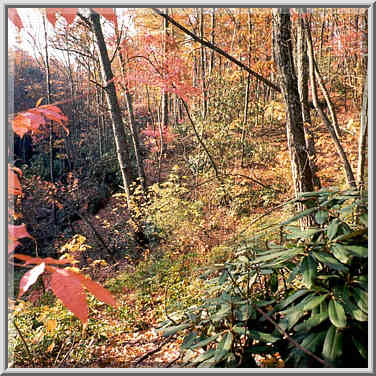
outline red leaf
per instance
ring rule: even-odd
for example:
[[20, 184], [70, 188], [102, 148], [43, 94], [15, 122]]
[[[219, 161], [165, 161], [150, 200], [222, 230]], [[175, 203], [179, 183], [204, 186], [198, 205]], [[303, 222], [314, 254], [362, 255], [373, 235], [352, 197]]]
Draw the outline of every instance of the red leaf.
[[40, 275], [44, 272], [45, 268], [45, 264], [41, 263], [25, 273], [21, 279], [20, 284], [20, 288], [18, 298], [20, 298], [29, 288], [31, 286], [35, 283]]
[[117, 18], [116, 13], [115, 13], [113, 8], [93, 8], [95, 11], [111, 22], [113, 22], [116, 27], [117, 25]]
[[117, 303], [115, 299], [111, 293], [106, 289], [96, 282], [85, 276], [75, 272], [71, 271], [68, 271], [78, 279], [80, 280], [82, 284], [86, 287], [88, 291], [92, 294], [98, 299], [105, 303], [115, 307], [117, 306]]
[[68, 118], [59, 110], [60, 111], [57, 111], [58, 107], [54, 106], [44, 107], [45, 106], [41, 106], [37, 109], [35, 109], [47, 118], [47, 119], [58, 122], [61, 124], [63, 122], [68, 122]]
[[70, 263], [70, 261], [66, 260], [57, 260], [50, 257], [44, 258], [36, 257], [32, 257], [27, 255], [21, 254], [15, 254], [14, 257], [15, 258], [25, 261], [25, 264], [39, 264], [43, 262], [47, 265], [65, 265]]
[[46, 16], [49, 22], [55, 27], [56, 21], [57, 19], [56, 14], [58, 10], [59, 12], [59, 8], [46, 8]]
[[78, 9], [79, 8], [61, 8], [60, 11], [61, 16], [63, 16], [66, 20], [69, 26], [72, 22], [73, 22], [76, 16]]
[[[12, 168], [9, 164], [8, 166], [8, 194], [16, 195], [20, 195], [22, 192], [22, 188], [20, 184], [18, 176], [15, 173], [15, 168]], [[17, 168], [16, 172], [18, 170]]]
[[66, 270], [56, 268], [51, 276], [51, 287], [56, 296], [60, 299], [65, 306], [85, 324], [88, 320], [88, 307], [84, 290], [79, 279], [77, 278], [73, 274]]
[[13, 239], [8, 239], [8, 255], [12, 253], [16, 248], [17, 246], [21, 245], [21, 243], [17, 241], [11, 240]]
[[22, 115], [24, 114], [19, 114], [12, 120], [13, 131], [22, 138], [29, 130], [31, 124], [30, 119], [29, 119]]
[[22, 116], [28, 119], [30, 123], [29, 130], [30, 130], [34, 133], [36, 133], [41, 125], [45, 125], [45, 118], [37, 111], [33, 109], [30, 110], [22, 114]]
[[15, 241], [21, 238], [30, 237], [28, 238], [33, 238], [27, 231], [26, 226], [25, 224], [19, 225], [13, 225], [8, 223], [8, 238], [9, 238]]
[[23, 24], [19, 15], [16, 8], [8, 8], [8, 17], [16, 27], [20, 30], [23, 28]]

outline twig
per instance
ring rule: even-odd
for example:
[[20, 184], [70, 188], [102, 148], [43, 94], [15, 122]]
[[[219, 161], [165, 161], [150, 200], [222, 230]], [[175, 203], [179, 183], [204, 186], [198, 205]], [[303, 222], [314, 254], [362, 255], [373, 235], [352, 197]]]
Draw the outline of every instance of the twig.
[[166, 365], [166, 368], [169, 368], [170, 367], [177, 361], [181, 358], [182, 354], [179, 354], [176, 359], [173, 360]]
[[13, 324], [17, 331], [20, 336], [21, 339], [25, 347], [31, 362], [31, 363], [34, 368], [34, 362], [31, 353], [27, 344], [23, 336], [21, 331], [18, 327], [15, 321], [16, 320], [13, 320]]
[[164, 304], [164, 309], [166, 317], [175, 325], [177, 325], [177, 323], [170, 317], [169, 316], [167, 310], [167, 295], [169, 286], [168, 282], [165, 289]]
[[302, 346], [297, 342], [283, 329], [278, 325], [278, 323], [269, 316], [259, 307], [254, 303], [247, 298], [247, 297], [242, 291], [234, 279], [230, 272], [226, 269], [227, 272], [232, 282], [237, 288], [239, 292], [244, 298], [248, 300], [253, 307], [283, 335], [283, 338], [287, 339], [293, 345], [326, 367], [331, 368], [334, 366], [326, 361], [322, 359], [307, 349]]
[[72, 351], [75, 344], [75, 338], [74, 336], [72, 343], [72, 344], [70, 348], [65, 355], [61, 361], [58, 365], [57, 368], [61, 368], [60, 367], [68, 356]]
[[147, 352], [136, 360], [135, 363], [135, 365], [137, 365], [151, 355], [157, 352], [167, 343], [173, 338], [174, 338], [174, 336], [170, 336], [163, 341], [155, 348]]

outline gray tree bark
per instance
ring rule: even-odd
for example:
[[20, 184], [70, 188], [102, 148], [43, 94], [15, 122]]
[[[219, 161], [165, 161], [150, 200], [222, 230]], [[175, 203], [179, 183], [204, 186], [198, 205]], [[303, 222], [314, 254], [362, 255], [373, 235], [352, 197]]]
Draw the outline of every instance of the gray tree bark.
[[293, 60], [291, 36], [291, 23], [289, 9], [273, 9], [273, 46], [275, 58], [279, 73], [280, 79], [280, 85], [286, 108], [286, 127], [288, 146], [290, 154], [293, 183], [296, 195], [302, 192], [313, 191], [312, 176], [308, 155], [306, 147], [302, 112]]
[[299, 9], [299, 16], [297, 26], [297, 52], [296, 54], [297, 66], [298, 88], [302, 110], [304, 128], [306, 144], [312, 175], [312, 180], [313, 186], [320, 190], [321, 186], [320, 181], [316, 173], [317, 169], [316, 164], [316, 155], [314, 139], [314, 135], [310, 127], [312, 127], [308, 97], [308, 93], [309, 71], [306, 39], [302, 13], [306, 13], [306, 9]]
[[118, 161], [121, 172], [124, 190], [129, 204], [130, 199], [129, 184], [134, 179], [129, 157], [129, 149], [124, 128], [121, 112], [113, 79], [114, 78], [110, 62], [106, 45], [104, 39], [102, 28], [100, 22], [100, 18], [99, 14], [92, 10], [90, 12], [90, 21], [93, 27], [97, 44], [98, 53], [100, 58], [102, 71], [103, 71], [104, 84], [106, 97], [110, 111], [113, 131], [116, 147]]

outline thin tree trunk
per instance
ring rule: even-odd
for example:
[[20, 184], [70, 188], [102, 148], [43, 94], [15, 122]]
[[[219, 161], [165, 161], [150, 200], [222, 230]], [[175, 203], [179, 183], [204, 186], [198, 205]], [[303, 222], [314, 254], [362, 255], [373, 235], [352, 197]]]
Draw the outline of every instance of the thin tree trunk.
[[[286, 126], [288, 145], [291, 161], [291, 167], [294, 187], [296, 197], [299, 193], [313, 191], [312, 174], [307, 153], [304, 132], [302, 111], [300, 103], [297, 80], [293, 63], [293, 58], [291, 36], [291, 23], [289, 9], [283, 9], [273, 9], [273, 45], [277, 66], [279, 71], [281, 88], [286, 107]], [[308, 216], [306, 221], [301, 223], [302, 226], [307, 226], [312, 223], [312, 219]], [[300, 204], [299, 210], [303, 208], [303, 204]], [[306, 207], [310, 203], [304, 203]]]
[[308, 53], [310, 77], [312, 94], [313, 103], [315, 108], [318, 112], [321, 118], [325, 124], [335, 144], [338, 153], [343, 163], [346, 175], [347, 181], [350, 187], [356, 188], [355, 180], [351, 166], [347, 158], [343, 148], [331, 123], [326, 115], [323, 111], [318, 101], [317, 92], [316, 75], [315, 77], [314, 58], [313, 53], [312, 40], [309, 26], [307, 22], [304, 22], [306, 31]]
[[[246, 86], [246, 90], [244, 102], [243, 123], [241, 138], [242, 151], [241, 152], [241, 161], [240, 163], [241, 167], [244, 167], [243, 160], [244, 160], [245, 140], [245, 136], [248, 119], [248, 109], [250, 93], [250, 73], [248, 73], [247, 78]], [[250, 66], [251, 60], [251, 46], [252, 48], [251, 37], [252, 27], [251, 10], [252, 9], [248, 8], [248, 28], [249, 32], [248, 47], [248, 66]]]
[[[168, 126], [169, 115], [168, 110], [168, 93], [164, 88], [162, 91], [162, 120], [161, 118], [162, 126], [164, 127]], [[165, 18], [163, 21], [163, 56], [164, 66], [166, 63], [168, 50], [167, 52], [168, 25], [168, 20]], [[168, 8], [166, 8], [166, 14], [168, 14]]]
[[[201, 45], [200, 51], [201, 73], [202, 95], [202, 118], [204, 119], [206, 118], [207, 108], [207, 102], [206, 81], [206, 67], [205, 54], [205, 50], [203, 45]], [[204, 40], [204, 17], [203, 8], [200, 8], [200, 38]]]
[[317, 169], [316, 164], [316, 156], [314, 139], [314, 135], [311, 129], [312, 125], [308, 96], [309, 69], [308, 64], [307, 47], [306, 43], [305, 30], [303, 22], [304, 13], [308, 13], [306, 9], [299, 9], [299, 16], [297, 24], [297, 55], [296, 53], [297, 63], [298, 89], [302, 108], [303, 120], [306, 144], [310, 166], [312, 173], [312, 179], [313, 186], [320, 190], [321, 186], [320, 181], [316, 173]]
[[[216, 27], [215, 20], [215, 9], [217, 8], [212, 8], [211, 21], [211, 42], [214, 46], [215, 40], [215, 25]], [[214, 50], [211, 50], [209, 68], [209, 78], [211, 78], [214, 67], [215, 57]]]
[[368, 117], [368, 72], [366, 72], [364, 80], [362, 102], [361, 117], [359, 137], [358, 156], [357, 178], [357, 182], [360, 189], [364, 189], [364, 176], [365, 168], [367, 139]]
[[[43, 22], [45, 42], [45, 63], [46, 75], [47, 97], [47, 103], [49, 104], [52, 102], [51, 93], [50, 65], [49, 64], [48, 41], [47, 29], [46, 24], [46, 17], [47, 16], [43, 15]], [[50, 179], [53, 184], [54, 182], [54, 175], [53, 152], [53, 144], [54, 140], [53, 133], [53, 128], [52, 130], [53, 125], [52, 121], [49, 121], [49, 165]], [[52, 219], [54, 226], [54, 232], [56, 236], [56, 213], [55, 202], [52, 205]]]
[[129, 206], [130, 198], [129, 185], [133, 179], [133, 175], [130, 163], [127, 141], [123, 122], [121, 112], [113, 79], [114, 78], [101, 26], [99, 14], [92, 10], [90, 12], [90, 20], [92, 24], [96, 39], [99, 56], [103, 73], [105, 92], [111, 115], [112, 124], [119, 165], [121, 171], [123, 186]]
[[[131, 135], [134, 151], [138, 176], [142, 188], [145, 190], [146, 186], [145, 176], [142, 158], [140, 152], [140, 144], [137, 129], [137, 125], [135, 120], [131, 95], [127, 86], [126, 79], [126, 65], [122, 49], [120, 49], [119, 54], [119, 59], [123, 80], [122, 86], [125, 93], [125, 98], [127, 106], [127, 110], [130, 128]], [[117, 26], [115, 24], [115, 32], [118, 38], [120, 38]]]

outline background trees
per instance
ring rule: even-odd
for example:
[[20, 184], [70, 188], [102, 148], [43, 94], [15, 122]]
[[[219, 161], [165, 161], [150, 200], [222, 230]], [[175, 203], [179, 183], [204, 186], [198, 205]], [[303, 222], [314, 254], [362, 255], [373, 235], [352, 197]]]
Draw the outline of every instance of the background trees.
[[[28, 253], [21, 261], [37, 264], [22, 282], [24, 297], [34, 300], [35, 306], [15, 316], [22, 332], [39, 309], [45, 296], [28, 285], [47, 270], [54, 274], [55, 294], [60, 280], [73, 279], [76, 293], [81, 294], [83, 280], [73, 274], [56, 271], [52, 260], [63, 256], [93, 278], [106, 280], [121, 303], [115, 311], [98, 309], [95, 302], [88, 303], [101, 330], [89, 321], [89, 329], [104, 336], [88, 340], [108, 349], [107, 337], [116, 330], [116, 344], [123, 333], [148, 328], [165, 318], [165, 334], [175, 335], [183, 327], [197, 332], [185, 338], [183, 348], [198, 347], [207, 340], [208, 352], [192, 364], [241, 365], [248, 350], [254, 351], [249, 366], [258, 366], [257, 350], [265, 360], [269, 352], [280, 350], [284, 361], [297, 366], [315, 361], [322, 365], [344, 364], [340, 339], [351, 342], [352, 334], [367, 330], [367, 283], [364, 276], [367, 260], [367, 168], [367, 78], [366, 53], [367, 14], [353, 9], [275, 9], [189, 8], [149, 9], [145, 8], [41, 9], [46, 19], [42, 40], [27, 27], [26, 19], [10, 8], [9, 17], [18, 28], [28, 31], [37, 57], [15, 49], [9, 53], [15, 63], [10, 69], [16, 101], [15, 111], [9, 115], [9, 128], [17, 135], [9, 156], [10, 192], [15, 196], [9, 216], [11, 249]], [[66, 342], [48, 323], [39, 325], [44, 334], [39, 343], [45, 357], [40, 364], [55, 365]], [[195, 314], [184, 322], [178, 313], [210, 298], [216, 302], [209, 309], [215, 324], [213, 328], [207, 323], [197, 330]], [[69, 365], [99, 361], [91, 345], [77, 357], [67, 354]], [[214, 279], [213, 291], [198, 278], [200, 268], [208, 269]], [[352, 349], [359, 352], [359, 364], [364, 364], [364, 344], [357, 336]], [[53, 318], [65, 328], [76, 323], [59, 312]], [[228, 306], [239, 304], [237, 299], [246, 300], [229, 320]], [[261, 232], [261, 222], [273, 230], [276, 222], [282, 223], [275, 232]], [[294, 316], [295, 304], [309, 308]], [[307, 326], [313, 343], [301, 337]], [[346, 303], [340, 296], [344, 287], [350, 297]], [[293, 350], [278, 336], [287, 334]], [[355, 276], [351, 283], [344, 276], [349, 270]], [[257, 259], [263, 270], [252, 273]], [[283, 204], [285, 200], [294, 203], [293, 209]], [[252, 306], [253, 299], [266, 306]], [[327, 277], [335, 274], [338, 285]], [[295, 226], [294, 221], [299, 219], [304, 226]], [[358, 165], [356, 182], [352, 172]], [[362, 197], [354, 189], [362, 186]], [[86, 322], [87, 313], [78, 312]], [[31, 337], [39, 329], [31, 327]], [[19, 357], [15, 363], [26, 365]], [[114, 364], [125, 366], [118, 358]], [[64, 293], [56, 293], [65, 302]], [[181, 322], [183, 326], [167, 329]], [[254, 341], [262, 341], [262, 349]]]

